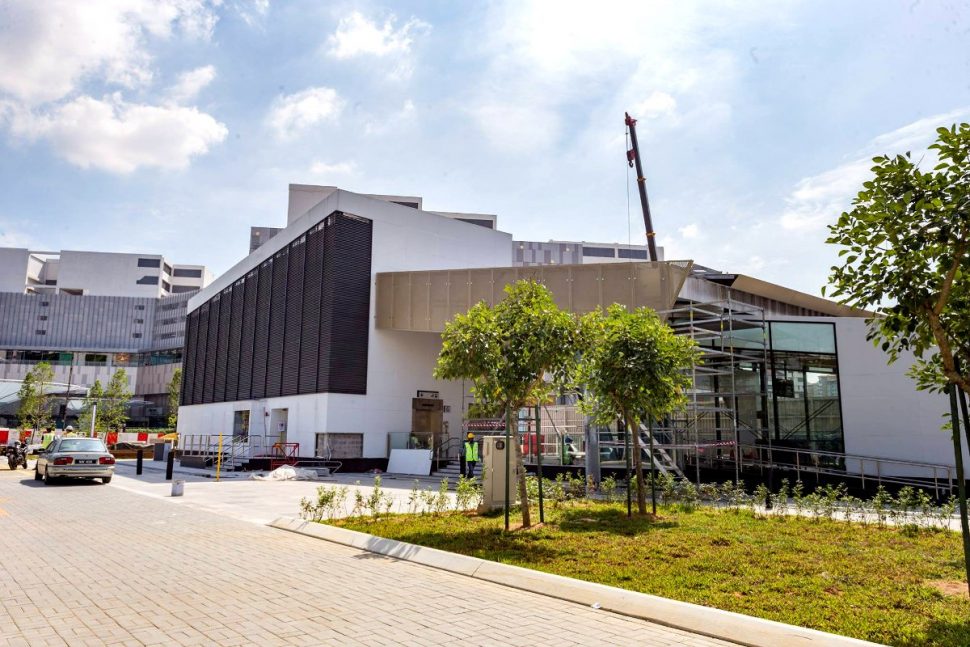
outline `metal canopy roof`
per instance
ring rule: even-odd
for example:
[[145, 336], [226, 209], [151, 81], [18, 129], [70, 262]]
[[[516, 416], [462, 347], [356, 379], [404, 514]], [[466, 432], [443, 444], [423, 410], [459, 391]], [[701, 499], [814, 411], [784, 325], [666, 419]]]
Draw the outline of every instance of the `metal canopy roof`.
[[523, 279], [532, 279], [547, 285], [560, 308], [582, 314], [617, 302], [633, 309], [644, 305], [661, 312], [672, 307], [691, 269], [691, 261], [664, 261], [592, 264], [396, 272], [377, 273], [376, 328], [422, 332], [443, 332], [445, 323], [480, 301], [494, 305], [504, 297], [504, 286]]

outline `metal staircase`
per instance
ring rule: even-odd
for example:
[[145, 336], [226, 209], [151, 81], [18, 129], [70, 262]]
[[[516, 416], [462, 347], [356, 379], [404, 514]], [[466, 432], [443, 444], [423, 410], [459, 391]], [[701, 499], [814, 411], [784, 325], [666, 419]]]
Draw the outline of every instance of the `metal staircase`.
[[[663, 447], [659, 442], [654, 433], [653, 465], [655, 469], [665, 475], [672, 475], [677, 478], [686, 478], [684, 473], [671, 456]], [[641, 423], [640, 428], [640, 437], [641, 447], [646, 456], [646, 460], [645, 467], [649, 466], [650, 444], [651, 430]]]

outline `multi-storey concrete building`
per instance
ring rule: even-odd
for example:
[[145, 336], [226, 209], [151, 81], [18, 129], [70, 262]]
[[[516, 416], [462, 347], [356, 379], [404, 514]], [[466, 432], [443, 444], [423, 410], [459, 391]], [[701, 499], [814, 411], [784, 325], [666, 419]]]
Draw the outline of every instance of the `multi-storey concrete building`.
[[416, 400], [430, 394], [440, 400], [441, 428], [457, 436], [471, 400], [465, 383], [436, 380], [432, 374], [445, 321], [481, 300], [496, 302], [506, 284], [525, 277], [545, 282], [561, 306], [579, 314], [617, 301], [630, 307], [649, 306], [662, 313], [680, 333], [692, 336], [703, 348], [706, 360], [696, 369], [689, 410], [664, 422], [663, 444], [676, 454], [692, 447], [696, 461], [729, 457], [757, 462], [770, 452], [812, 469], [842, 470], [947, 477], [930, 465], [953, 465], [952, 445], [937, 424], [947, 405], [941, 396], [917, 391], [905, 373], [912, 357], [887, 367], [884, 356], [866, 340], [866, 313], [749, 276], [717, 272], [686, 261], [646, 261], [643, 247], [581, 243], [514, 243], [510, 235], [464, 218], [423, 210], [420, 197], [362, 195], [327, 187], [291, 186], [288, 225], [189, 301], [180, 433], [191, 436], [225, 433], [243, 442], [262, 437], [262, 446], [283, 441], [299, 444], [301, 457], [326, 456], [339, 446], [342, 458], [386, 458], [395, 440], [412, 432]]
[[112, 296], [157, 298], [201, 289], [212, 280], [212, 274], [202, 265], [186, 265], [172, 264], [160, 255], [78, 251], [42, 252], [19, 248], [0, 248], [0, 292], [13, 292], [39, 294], [65, 294], [79, 296]]
[[[0, 253], [0, 380], [6, 381], [9, 392], [38, 362], [50, 362], [60, 392], [70, 386], [72, 395], [100, 380], [104, 384], [117, 368], [124, 368], [136, 400], [130, 411], [133, 424], [158, 424], [167, 417], [167, 388], [175, 369], [181, 365], [187, 298], [211, 281], [211, 273], [202, 265], [170, 264], [161, 255], [65, 251], [57, 253], [32, 252], [25, 249], [1, 248]], [[0, 428], [13, 423], [16, 417], [18, 403], [10, 394], [0, 400]], [[72, 400], [67, 419], [76, 414], [80, 401]]]

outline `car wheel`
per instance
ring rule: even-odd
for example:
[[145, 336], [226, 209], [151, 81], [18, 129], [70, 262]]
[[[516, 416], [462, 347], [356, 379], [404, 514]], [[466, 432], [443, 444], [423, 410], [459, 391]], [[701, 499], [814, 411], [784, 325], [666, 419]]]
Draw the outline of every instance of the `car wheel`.
[[110, 483], [112, 479], [111, 475], [106, 477], [102, 477], [102, 483], [105, 484], [105, 485]]
[[45, 484], [45, 485], [49, 485], [53, 483], [53, 478], [49, 475], [48, 470], [45, 469], [44, 473], [43, 474], [43, 480]]
[[37, 481], [43, 480], [41, 475], [38, 468], [35, 465], [35, 469], [34, 480]]

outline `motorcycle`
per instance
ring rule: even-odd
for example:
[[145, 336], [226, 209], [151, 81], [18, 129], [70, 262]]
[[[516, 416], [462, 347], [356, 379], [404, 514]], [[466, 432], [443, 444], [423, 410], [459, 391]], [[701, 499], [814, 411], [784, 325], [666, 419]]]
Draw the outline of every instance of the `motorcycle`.
[[7, 462], [10, 469], [15, 470], [19, 464], [26, 470], [28, 467], [27, 459], [28, 449], [26, 442], [15, 442], [6, 449]]

